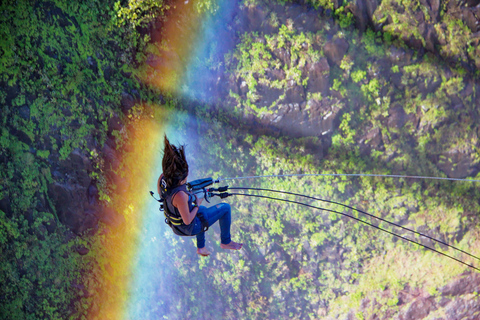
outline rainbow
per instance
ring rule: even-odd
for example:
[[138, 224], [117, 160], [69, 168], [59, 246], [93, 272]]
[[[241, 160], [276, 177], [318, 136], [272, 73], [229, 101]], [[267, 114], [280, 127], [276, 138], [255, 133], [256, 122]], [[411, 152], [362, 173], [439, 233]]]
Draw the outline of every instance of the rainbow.
[[[163, 143], [163, 134], [167, 134], [173, 143], [183, 143], [196, 138], [189, 136], [195, 133], [178, 132], [173, 124], [188, 120], [188, 115], [176, 113], [173, 109], [166, 106], [146, 106], [153, 112], [146, 118], [132, 120], [125, 134], [131, 149], [122, 161], [123, 168], [119, 174], [124, 185], [117, 186], [117, 192], [110, 201], [118, 213], [124, 215], [125, 221], [117, 226], [105, 228], [99, 233], [98, 240], [93, 245], [92, 253], [98, 262], [93, 273], [87, 279], [88, 288], [94, 288], [91, 293], [91, 304], [88, 314], [88, 319], [158, 319], [168, 315], [174, 287], [170, 284], [171, 265], [164, 263], [173, 237], [158, 209], [158, 203], [150, 197], [149, 190], [156, 191], [156, 182], [161, 172], [161, 162]], [[160, 32], [152, 34], [153, 43], [148, 46], [146, 63], [140, 68], [143, 82], [162, 91], [191, 98], [206, 96], [198, 80], [205, 76], [195, 65], [195, 61], [200, 61], [211, 54], [211, 45], [217, 41], [215, 29], [223, 17], [227, 17], [235, 2], [228, 0], [218, 0], [215, 14], [201, 12], [201, 1], [182, 1], [176, 2]], [[189, 157], [196, 157], [191, 147]]]
[[[152, 33], [152, 42], [147, 48], [147, 60], [141, 69], [141, 77], [143, 82], [164, 92], [169, 92], [202, 101], [208, 100], [208, 89], [203, 86], [204, 80], [212, 76], [212, 73], [207, 65], [223, 60], [223, 54], [233, 43], [228, 37], [229, 33], [225, 31], [226, 26], [230, 26], [236, 4], [236, 1], [220, 0], [211, 0], [213, 8], [203, 8], [202, 5], [207, 1], [193, 0], [177, 1], [168, 17], [166, 24]], [[209, 9], [215, 12], [211, 15], [210, 11], [202, 12]]]

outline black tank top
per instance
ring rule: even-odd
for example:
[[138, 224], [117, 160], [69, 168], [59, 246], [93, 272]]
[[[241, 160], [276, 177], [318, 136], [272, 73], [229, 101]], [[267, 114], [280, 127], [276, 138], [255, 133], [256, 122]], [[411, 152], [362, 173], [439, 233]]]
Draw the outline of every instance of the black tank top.
[[[173, 199], [178, 192], [182, 191], [186, 193], [189, 197], [188, 202], [189, 207], [189, 211], [193, 210], [195, 198], [188, 192], [186, 184], [181, 185], [174, 188], [169, 188], [163, 176], [160, 181], [160, 185], [161, 195], [164, 200], [164, 204], [167, 210], [170, 215], [176, 218], [181, 218], [180, 212], [178, 210], [173, 204]], [[191, 235], [195, 222], [198, 217], [195, 217], [189, 225], [185, 225], [182, 219], [182, 225], [178, 226], [171, 226], [174, 227], [186, 235]]]

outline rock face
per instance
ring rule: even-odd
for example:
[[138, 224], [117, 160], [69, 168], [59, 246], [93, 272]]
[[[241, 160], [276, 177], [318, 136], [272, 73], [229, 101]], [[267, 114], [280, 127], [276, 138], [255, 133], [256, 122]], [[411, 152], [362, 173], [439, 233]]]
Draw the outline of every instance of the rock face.
[[[406, 44], [415, 49], [423, 49], [435, 53], [443, 52], [445, 58], [459, 58], [469, 63], [466, 58], [469, 54], [452, 41], [448, 40], [448, 33], [458, 33], [454, 36], [476, 39], [476, 33], [480, 31], [480, 8], [477, 0], [458, 2], [449, 2], [443, 3], [439, 0], [420, 0], [420, 6], [413, 11], [402, 4], [392, 10], [388, 9], [390, 2], [374, 0], [357, 0], [351, 11], [356, 20], [356, 26], [361, 30], [365, 30], [369, 26], [373, 27], [375, 31], [383, 31], [388, 32], [404, 40]], [[455, 20], [461, 22], [470, 29], [461, 32], [454, 28], [447, 31], [449, 23]], [[400, 28], [395, 23], [400, 20], [409, 22], [410, 28]], [[479, 58], [472, 54], [472, 48], [470, 55], [478, 66]], [[388, 12], [388, 18], [384, 15]]]
[[440, 155], [437, 165], [439, 169], [443, 171], [448, 177], [453, 178], [465, 178], [469, 176], [474, 176], [479, 170], [476, 165], [473, 155], [459, 151], [460, 150], [454, 150]]
[[407, 119], [407, 116], [402, 106], [398, 105], [396, 105], [390, 109], [389, 114], [388, 121], [388, 125], [390, 128], [394, 128], [399, 129], [403, 127]]
[[261, 98], [260, 99], [258, 103], [261, 107], [267, 106], [266, 107], [270, 106], [273, 102], [275, 102], [282, 93], [283, 92], [281, 89], [273, 88], [260, 84], [257, 88], [257, 91]]
[[412, 303], [402, 318], [405, 320], [423, 319], [424, 318], [433, 310], [434, 310], [435, 304], [433, 298], [425, 298], [421, 297], [423, 298], [419, 298], [412, 302]]
[[121, 107], [123, 112], [126, 113], [135, 105], [135, 101], [133, 97], [129, 93], [123, 92], [122, 94], [121, 103]]
[[383, 142], [381, 132], [379, 128], [374, 128], [367, 133], [364, 140], [366, 144], [373, 148], [378, 149], [383, 146]]
[[[99, 221], [112, 225], [117, 225], [123, 222], [121, 217], [111, 210], [104, 207], [99, 200], [99, 194], [95, 180], [91, 178], [90, 174], [94, 171], [93, 164], [93, 160], [87, 155], [87, 151], [76, 149], [70, 154], [66, 160], [62, 161], [53, 155], [51, 168], [53, 181], [48, 187], [48, 196], [55, 208], [59, 221], [75, 233], [80, 234], [90, 229], [95, 230]], [[112, 171], [118, 168], [120, 162], [119, 155], [115, 149], [115, 141], [113, 136], [109, 135], [105, 144], [101, 150], [94, 142], [90, 143], [90, 148], [94, 148], [99, 152], [103, 159], [107, 181], [110, 183], [118, 183], [120, 178]], [[109, 127], [109, 133], [113, 130], [122, 130], [123, 124], [119, 116], [114, 114], [108, 121]], [[122, 107], [126, 112], [134, 106], [134, 98], [128, 94], [124, 94], [122, 100]]]
[[[419, 288], [412, 288], [407, 285], [404, 289], [400, 291], [397, 298], [398, 302], [395, 309], [389, 309], [386, 313], [373, 315], [370, 319], [381, 319], [410, 320], [433, 319], [468, 319], [475, 320], [480, 318], [480, 297], [478, 297], [478, 293], [480, 285], [480, 276], [476, 273], [467, 273], [460, 276], [439, 290], [437, 295], [433, 296], [427, 292]], [[378, 302], [364, 299], [361, 304], [361, 310], [368, 314], [372, 307], [378, 305]], [[391, 296], [388, 288], [382, 293], [386, 296]]]
[[99, 203], [90, 199], [98, 199], [98, 194], [91, 194], [94, 189], [95, 182], [89, 176], [93, 169], [91, 160], [78, 149], [73, 151], [66, 160], [56, 162], [52, 174], [54, 181], [48, 188], [48, 196], [53, 203], [59, 220], [77, 234], [79, 234], [90, 228], [95, 227], [98, 221], [97, 214], [99, 211]]
[[469, 294], [480, 291], [480, 276], [477, 272], [473, 274], [468, 274], [461, 277], [441, 288], [440, 291], [444, 296], [455, 296]]
[[368, 26], [373, 26], [373, 15], [379, 3], [379, 0], [356, 0], [353, 7], [352, 12], [355, 18], [355, 24], [357, 28], [361, 31], [365, 31]]
[[63, 184], [56, 182], [49, 186], [48, 194], [51, 200], [54, 202], [57, 215], [60, 221], [76, 233], [79, 234], [86, 230], [95, 226], [98, 220], [95, 216], [93, 211], [87, 211], [86, 209], [87, 198], [86, 189], [79, 185]]
[[307, 75], [309, 79], [307, 90], [310, 92], [319, 92], [323, 94], [327, 92], [329, 87], [330, 67], [328, 63], [326, 58], [321, 58], [319, 61], [307, 66]]
[[293, 85], [286, 90], [286, 97], [285, 102], [288, 103], [294, 103], [298, 104], [304, 101], [305, 101], [305, 91], [303, 87], [298, 85]]
[[347, 51], [349, 46], [347, 40], [340, 38], [335, 39], [335, 40], [327, 42], [324, 47], [324, 52], [330, 64], [335, 64], [339, 65]]

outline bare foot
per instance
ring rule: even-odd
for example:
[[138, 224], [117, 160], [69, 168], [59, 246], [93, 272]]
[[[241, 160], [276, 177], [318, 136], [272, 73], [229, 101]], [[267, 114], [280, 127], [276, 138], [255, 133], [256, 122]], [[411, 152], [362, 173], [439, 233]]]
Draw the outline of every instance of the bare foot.
[[237, 243], [233, 241], [232, 241], [228, 244], [220, 244], [220, 247], [223, 249], [240, 250], [242, 248], [243, 244], [241, 243]]
[[210, 252], [205, 248], [207, 247], [202, 247], [204, 248], [198, 248], [197, 250], [197, 254], [198, 254], [205, 257], [210, 255], [212, 253]]

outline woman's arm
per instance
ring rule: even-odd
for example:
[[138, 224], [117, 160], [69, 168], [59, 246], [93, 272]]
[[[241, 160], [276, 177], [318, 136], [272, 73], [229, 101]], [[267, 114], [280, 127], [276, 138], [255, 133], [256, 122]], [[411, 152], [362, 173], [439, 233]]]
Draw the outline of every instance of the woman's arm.
[[160, 196], [162, 195], [161, 192], [161, 188], [160, 183], [163, 176], [163, 173], [162, 173], [159, 178], [157, 182], [157, 191]]
[[189, 211], [189, 207], [188, 203], [189, 197], [185, 192], [181, 191], [179, 191], [174, 197], [172, 203], [177, 209], [178, 209], [183, 221], [186, 225], [188, 225], [192, 222], [196, 215], [198, 211], [198, 207], [194, 207], [192, 211]]

